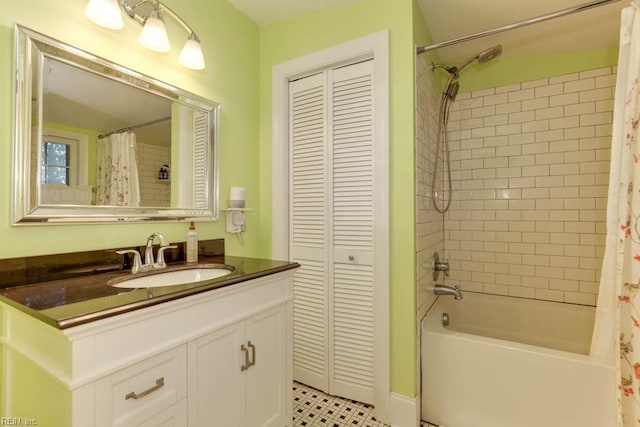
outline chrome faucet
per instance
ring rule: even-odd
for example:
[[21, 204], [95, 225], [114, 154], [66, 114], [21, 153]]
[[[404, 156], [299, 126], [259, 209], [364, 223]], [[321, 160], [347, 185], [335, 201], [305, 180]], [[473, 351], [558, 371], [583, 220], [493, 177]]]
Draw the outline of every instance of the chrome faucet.
[[463, 298], [461, 291], [457, 285], [453, 287], [445, 285], [439, 285], [437, 283], [434, 287], [434, 293], [437, 295], [453, 295], [455, 300], [462, 300]]
[[[171, 245], [167, 240], [164, 235], [158, 232], [155, 232], [148, 237], [146, 246], [145, 251], [145, 262], [142, 266], [142, 270], [158, 269], [162, 269], [166, 268], [166, 263], [164, 257], [164, 250], [169, 249], [177, 248], [177, 245]], [[158, 251], [157, 257], [157, 261], [154, 262], [153, 249], [153, 243], [156, 237], [160, 240], [160, 247]]]
[[[145, 251], [145, 260], [143, 265], [140, 253], [136, 250], [132, 249], [115, 251], [119, 254], [124, 254], [131, 253], [135, 256], [131, 270], [133, 274], [146, 271], [158, 269], [165, 269], [167, 266], [164, 257], [164, 251], [168, 249], [174, 249], [178, 247], [175, 245], [170, 245], [162, 233], [156, 232], [148, 236]], [[156, 237], [158, 237], [160, 241], [160, 247], [157, 254], [157, 260], [154, 262], [153, 249], [153, 243]]]

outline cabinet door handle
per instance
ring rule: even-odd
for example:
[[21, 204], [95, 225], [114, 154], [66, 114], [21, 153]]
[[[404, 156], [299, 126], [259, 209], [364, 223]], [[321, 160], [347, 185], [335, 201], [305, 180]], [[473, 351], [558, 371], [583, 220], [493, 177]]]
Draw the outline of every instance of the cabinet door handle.
[[144, 391], [140, 393], [132, 392], [128, 393], [125, 397], [126, 400], [131, 399], [137, 400], [163, 387], [164, 385], [164, 377], [163, 377], [156, 379], [155, 385]]
[[243, 372], [247, 370], [251, 365], [251, 363], [249, 359], [249, 352], [247, 347], [243, 344], [241, 346], [241, 352], [242, 350], [245, 354], [245, 364], [241, 366], [241, 372]]
[[252, 341], [248, 341], [248, 348], [250, 348], [252, 352], [252, 356], [251, 361], [249, 367], [252, 366], [254, 366], [256, 363], [256, 350], [255, 346], [250, 342]]

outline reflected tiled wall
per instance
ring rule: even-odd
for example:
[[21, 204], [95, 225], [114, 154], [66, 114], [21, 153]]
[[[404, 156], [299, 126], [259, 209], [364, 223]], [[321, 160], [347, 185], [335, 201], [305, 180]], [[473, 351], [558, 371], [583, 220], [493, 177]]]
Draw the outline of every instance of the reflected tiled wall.
[[[422, 318], [428, 307], [435, 297], [432, 292], [433, 280], [430, 266], [433, 252], [438, 251], [442, 255], [444, 248], [443, 235], [443, 216], [434, 209], [429, 196], [432, 181], [433, 163], [435, 151], [438, 114], [440, 93], [428, 60], [423, 55], [416, 59], [416, 205], [416, 241], [417, 301], [418, 319]], [[439, 167], [439, 175], [442, 175], [443, 168]]]
[[137, 147], [138, 170], [139, 174], [141, 206], [168, 207], [170, 204], [170, 181], [158, 181], [158, 174], [160, 167], [165, 164], [170, 165], [170, 153], [169, 148], [138, 142]]
[[[605, 221], [615, 74], [615, 67], [607, 67], [469, 93], [461, 93], [452, 105], [449, 125], [450, 137], [453, 202], [445, 218], [445, 252], [451, 267], [450, 285], [458, 284], [465, 290], [582, 304], [595, 305], [605, 238]], [[431, 220], [427, 209], [418, 215], [422, 221], [418, 228], [430, 226]], [[430, 240], [419, 247], [431, 245]]]

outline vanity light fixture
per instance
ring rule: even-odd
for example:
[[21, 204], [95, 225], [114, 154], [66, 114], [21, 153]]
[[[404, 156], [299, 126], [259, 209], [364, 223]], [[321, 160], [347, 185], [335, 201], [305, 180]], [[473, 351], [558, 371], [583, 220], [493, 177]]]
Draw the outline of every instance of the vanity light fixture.
[[109, 29], [121, 29], [125, 26], [118, 5], [118, 0], [89, 0], [84, 12], [85, 14], [90, 20], [99, 25]]
[[85, 15], [96, 24], [111, 29], [120, 29], [124, 27], [120, 10], [143, 27], [138, 39], [141, 44], [151, 50], [159, 52], [166, 52], [170, 50], [170, 45], [165, 26], [162, 18], [167, 16], [171, 17], [183, 27], [189, 35], [179, 57], [180, 64], [191, 69], [200, 70], [205, 68], [205, 63], [199, 39], [189, 25], [167, 6], [158, 0], [139, 0], [131, 6], [127, 0], [90, 0], [85, 9]]
[[159, 14], [159, 4], [157, 4], [151, 15], [146, 20], [138, 38], [139, 43], [150, 50], [158, 52], [168, 52], [171, 48], [164, 23]]

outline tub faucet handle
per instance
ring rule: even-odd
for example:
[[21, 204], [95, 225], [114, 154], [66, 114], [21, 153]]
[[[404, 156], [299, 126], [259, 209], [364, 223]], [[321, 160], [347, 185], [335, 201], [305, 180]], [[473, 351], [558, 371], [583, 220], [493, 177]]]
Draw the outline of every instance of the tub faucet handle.
[[442, 261], [441, 263], [438, 252], [434, 252], [432, 262], [433, 280], [436, 281], [438, 280], [440, 272], [444, 272], [445, 276], [449, 277], [449, 265], [448, 261]]
[[444, 272], [445, 276], [449, 276], [449, 263], [446, 261], [442, 262], [434, 263], [434, 270]]

